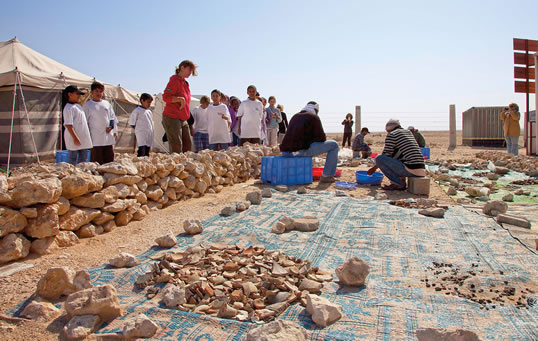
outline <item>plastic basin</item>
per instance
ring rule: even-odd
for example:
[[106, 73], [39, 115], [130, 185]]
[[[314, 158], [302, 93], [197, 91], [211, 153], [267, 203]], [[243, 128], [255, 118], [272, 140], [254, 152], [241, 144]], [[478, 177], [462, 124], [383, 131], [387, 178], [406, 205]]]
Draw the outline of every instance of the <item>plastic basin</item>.
[[380, 185], [384, 176], [383, 174], [378, 172], [374, 172], [371, 176], [367, 175], [367, 171], [356, 171], [356, 177], [357, 183], [361, 184], [374, 185]]
[[[313, 179], [317, 179], [316, 180], [321, 178], [323, 172], [323, 168], [313, 167], [312, 169]], [[335, 177], [337, 177], [341, 176], [342, 170], [338, 170], [337, 168], [335, 175]]]

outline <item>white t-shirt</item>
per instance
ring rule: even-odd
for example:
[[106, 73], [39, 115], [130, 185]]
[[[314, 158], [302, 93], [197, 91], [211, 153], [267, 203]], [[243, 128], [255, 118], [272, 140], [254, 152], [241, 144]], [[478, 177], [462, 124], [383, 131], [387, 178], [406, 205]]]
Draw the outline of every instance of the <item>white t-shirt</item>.
[[[84, 110], [87, 119], [88, 125], [92, 140], [93, 146], [106, 146], [115, 144], [114, 134], [117, 130], [116, 116], [110, 103], [104, 99], [99, 102], [89, 100], [84, 105]], [[107, 133], [106, 128], [110, 126], [110, 121], [115, 120], [114, 129]]]
[[208, 128], [209, 140], [209, 144], [222, 143], [231, 143], [232, 140], [230, 130], [228, 126], [228, 121], [222, 118], [223, 114], [231, 123], [231, 118], [228, 109], [226, 105], [222, 104], [215, 105], [210, 104], [206, 110], [207, 112]]
[[255, 100], [253, 101], [247, 98], [246, 100], [242, 101], [240, 105], [238, 110], [237, 117], [241, 117], [241, 138], [261, 138], [261, 129], [262, 119], [264, 119], [264, 115], [263, 106], [261, 102]]
[[82, 107], [78, 104], [73, 104], [69, 103], [64, 107], [63, 114], [63, 123], [64, 127], [68, 125], [72, 125], [74, 130], [80, 141], [81, 145], [77, 146], [74, 144], [74, 140], [69, 132], [66, 127], [64, 133], [64, 139], [67, 150], [75, 151], [85, 149], [90, 149], [93, 147], [91, 138], [87, 123], [85, 114]]
[[130, 126], [135, 126], [135, 133], [138, 147], [143, 146], [152, 146], [154, 139], [154, 126], [153, 121], [152, 114], [151, 110], [142, 107], [138, 105], [133, 111], [130, 116], [129, 123]]
[[191, 114], [193, 114], [192, 115], [194, 119], [194, 130], [195, 132], [204, 133], [208, 134], [208, 126], [207, 109], [208, 108], [204, 109], [200, 106], [194, 108]]

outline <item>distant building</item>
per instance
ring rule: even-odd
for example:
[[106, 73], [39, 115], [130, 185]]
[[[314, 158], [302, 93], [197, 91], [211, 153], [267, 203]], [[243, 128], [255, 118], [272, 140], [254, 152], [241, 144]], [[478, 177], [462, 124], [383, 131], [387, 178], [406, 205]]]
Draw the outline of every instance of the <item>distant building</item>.
[[462, 113], [462, 144], [470, 146], [497, 147], [502, 147], [505, 141], [504, 139], [503, 122], [498, 117], [504, 106], [492, 106], [490, 107], [472, 107]]

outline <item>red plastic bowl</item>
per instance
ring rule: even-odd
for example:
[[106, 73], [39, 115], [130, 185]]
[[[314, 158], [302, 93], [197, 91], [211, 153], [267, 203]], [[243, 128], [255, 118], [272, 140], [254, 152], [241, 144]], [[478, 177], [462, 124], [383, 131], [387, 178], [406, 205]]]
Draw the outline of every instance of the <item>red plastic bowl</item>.
[[[323, 172], [323, 168], [321, 168], [313, 167], [312, 172], [313, 170], [313, 179], [317, 180], [321, 178]], [[342, 172], [342, 170], [338, 170], [337, 168], [335, 175], [335, 177], [340, 177]]]

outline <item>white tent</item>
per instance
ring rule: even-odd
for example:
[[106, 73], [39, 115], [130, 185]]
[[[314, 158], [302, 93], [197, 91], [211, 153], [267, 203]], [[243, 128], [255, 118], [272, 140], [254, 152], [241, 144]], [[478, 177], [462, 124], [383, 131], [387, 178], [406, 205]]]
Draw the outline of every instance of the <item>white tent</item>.
[[[154, 125], [154, 139], [153, 150], [164, 152], [168, 152], [168, 143], [161, 140], [164, 134], [164, 129], [162, 125], [162, 113], [165, 107], [165, 103], [162, 98], [162, 93], [155, 96], [152, 109]], [[189, 107], [191, 111], [200, 104], [199, 99], [192, 96]]]
[[[31, 49], [15, 39], [0, 43], [0, 164], [22, 164], [48, 158], [53, 158], [56, 150], [62, 148], [61, 107], [61, 91], [68, 85], [75, 85], [88, 90], [95, 78], [81, 73]], [[134, 150], [134, 134], [127, 124], [130, 113], [138, 103], [139, 93], [127, 90], [121, 87], [102, 82], [105, 86], [105, 98], [112, 103], [119, 121], [119, 132], [120, 138], [117, 144], [117, 150]]]

